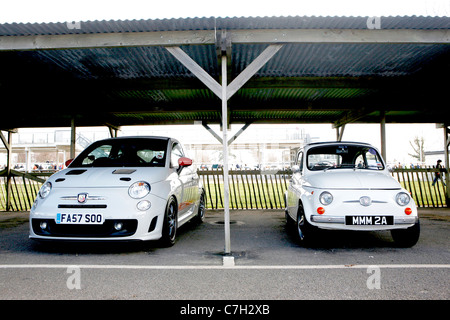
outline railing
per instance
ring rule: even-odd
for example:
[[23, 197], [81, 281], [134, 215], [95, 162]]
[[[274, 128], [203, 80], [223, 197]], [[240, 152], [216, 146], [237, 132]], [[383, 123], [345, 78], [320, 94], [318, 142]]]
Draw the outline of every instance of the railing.
[[[287, 188], [292, 172], [288, 170], [271, 171], [257, 170], [229, 170], [229, 177], [230, 209], [234, 210], [241, 209], [284, 209], [284, 193]], [[392, 170], [392, 176], [398, 180], [403, 187], [409, 191], [419, 207], [447, 207], [446, 188], [443, 183], [445, 173], [441, 172], [443, 179], [433, 184], [437, 169], [427, 168], [429, 169], [396, 169]], [[7, 208], [7, 184], [8, 178], [5, 169], [0, 174], [0, 211], [25, 211], [30, 210], [39, 189], [45, 181], [53, 172], [24, 173], [12, 169], [10, 179], [10, 197], [9, 208]], [[203, 182], [207, 197], [207, 209], [220, 209], [224, 207], [223, 190], [223, 170], [199, 170], [198, 173]]]
[[[284, 208], [284, 193], [287, 188], [289, 179], [292, 173], [290, 170], [229, 170], [229, 181], [230, 209], [280, 209]], [[199, 170], [198, 173], [202, 179], [207, 197], [207, 208], [216, 209], [223, 208], [223, 170]]]
[[10, 194], [9, 209], [7, 200], [8, 188], [8, 180], [7, 171], [5, 170], [0, 171], [0, 211], [26, 211], [30, 210], [37, 194], [41, 186], [45, 181], [54, 172], [43, 173], [45, 172], [33, 173], [27, 173], [11, 170], [10, 181]]
[[[241, 170], [229, 170], [230, 177], [229, 181], [230, 187], [230, 209], [284, 209], [284, 204], [283, 195], [287, 188], [288, 182], [292, 173], [290, 170], [282, 171], [267, 171], [253, 170], [249, 171]], [[442, 178], [433, 185], [435, 174], [440, 170], [432, 168], [424, 169], [393, 169], [392, 176], [398, 180], [402, 186], [410, 192], [418, 207], [447, 207], [446, 191], [446, 187], [443, 182], [445, 179], [445, 172], [441, 172]], [[223, 170], [217, 170], [201, 171], [197, 172], [203, 177], [203, 182], [207, 195], [207, 208], [214, 209], [223, 208]]]
[[[442, 170], [431, 168], [422, 168], [418, 169], [393, 169], [392, 173], [393, 177], [397, 179], [403, 187], [409, 191], [414, 199], [418, 207], [444, 207], [448, 206], [446, 196], [446, 192], [447, 188], [444, 184], [446, 173]], [[440, 172], [442, 179], [439, 180], [433, 184], [437, 172]]]

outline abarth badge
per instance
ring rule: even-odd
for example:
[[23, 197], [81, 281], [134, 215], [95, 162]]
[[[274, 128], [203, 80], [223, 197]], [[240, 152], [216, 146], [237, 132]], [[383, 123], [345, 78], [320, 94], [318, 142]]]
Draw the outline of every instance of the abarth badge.
[[80, 193], [79, 195], [78, 193], [77, 199], [79, 203], [85, 203], [87, 200], [88, 194], [86, 193]]

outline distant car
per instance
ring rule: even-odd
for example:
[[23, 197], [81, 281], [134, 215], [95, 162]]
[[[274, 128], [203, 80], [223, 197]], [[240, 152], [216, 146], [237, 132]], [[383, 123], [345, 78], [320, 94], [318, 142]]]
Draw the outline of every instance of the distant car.
[[347, 142], [310, 143], [299, 151], [296, 158], [296, 162], [292, 169], [293, 175], [285, 195], [286, 206], [285, 211], [288, 224], [294, 226], [300, 242], [313, 244], [317, 229], [370, 231], [383, 230], [390, 230], [394, 241], [404, 247], [410, 247], [417, 243], [420, 233], [420, 225], [416, 206], [408, 191], [402, 188], [398, 182], [391, 176], [384, 162], [377, 149], [367, 143]]
[[121, 137], [97, 141], [88, 147], [63, 170], [51, 176], [42, 186], [30, 211], [30, 238], [42, 240], [87, 240], [91, 241], [104, 240], [116, 241], [121, 240], [160, 240], [167, 246], [175, 244], [177, 229], [192, 218], [202, 223], [205, 213], [205, 193], [196, 171], [191, 169], [192, 159], [186, 158], [181, 143], [174, 139], [165, 137]]

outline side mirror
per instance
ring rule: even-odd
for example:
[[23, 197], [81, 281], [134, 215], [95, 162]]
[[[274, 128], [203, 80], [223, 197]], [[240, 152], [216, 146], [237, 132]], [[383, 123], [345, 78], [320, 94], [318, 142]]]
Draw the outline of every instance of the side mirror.
[[67, 167], [71, 164], [74, 159], [70, 159], [65, 162], [65, 166]]
[[184, 167], [191, 166], [193, 162], [192, 159], [186, 158], [187, 157], [182, 157], [178, 159], [178, 163], [180, 167]]
[[301, 167], [297, 165], [293, 165], [292, 167], [292, 171], [293, 173], [297, 173], [301, 171], [300, 168]]

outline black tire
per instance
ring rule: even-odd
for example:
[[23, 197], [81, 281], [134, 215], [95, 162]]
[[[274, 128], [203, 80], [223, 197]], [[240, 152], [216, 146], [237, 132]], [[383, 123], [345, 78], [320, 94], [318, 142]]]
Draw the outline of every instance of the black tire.
[[313, 243], [315, 230], [315, 227], [313, 226], [307, 221], [304, 210], [302, 205], [300, 204], [298, 208], [297, 218], [296, 225], [296, 234], [299, 242], [304, 246], [309, 246]]
[[419, 220], [415, 225], [409, 228], [405, 229], [397, 229], [391, 230], [391, 234], [394, 241], [398, 247], [400, 247], [405, 248], [414, 246], [418, 241], [420, 236], [420, 225]]
[[170, 198], [167, 204], [164, 217], [163, 225], [161, 242], [163, 246], [169, 247], [174, 245], [176, 240], [176, 236], [178, 224], [177, 217], [177, 206], [176, 202], [174, 198]]
[[196, 222], [200, 224], [204, 222], [206, 209], [206, 195], [204, 191], [202, 191], [200, 198], [198, 210], [196, 218]]

